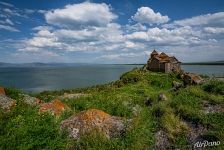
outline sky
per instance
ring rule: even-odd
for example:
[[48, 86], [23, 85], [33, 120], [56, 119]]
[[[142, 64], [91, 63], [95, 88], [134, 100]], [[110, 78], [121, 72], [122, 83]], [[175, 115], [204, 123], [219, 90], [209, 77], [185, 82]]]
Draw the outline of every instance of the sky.
[[180, 61], [185, 62], [219, 61], [224, 59], [224, 0], [116, 0], [91, 0], [87, 1], [75, 0], [6, 0], [0, 1], [0, 62], [17, 63], [41, 62], [46, 63], [50, 62], [77, 63], [117, 64], [123, 63], [126, 64], [145, 63], [149, 57], [150, 53], [155, 49], [159, 52], [164, 52], [179, 59]]

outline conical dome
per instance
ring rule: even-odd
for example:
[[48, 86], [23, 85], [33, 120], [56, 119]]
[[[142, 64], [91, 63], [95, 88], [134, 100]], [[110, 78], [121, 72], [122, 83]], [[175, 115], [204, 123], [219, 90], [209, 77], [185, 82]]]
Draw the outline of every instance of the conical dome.
[[156, 50], [153, 50], [152, 54], [151, 52], [151, 58], [158, 55], [158, 52]]

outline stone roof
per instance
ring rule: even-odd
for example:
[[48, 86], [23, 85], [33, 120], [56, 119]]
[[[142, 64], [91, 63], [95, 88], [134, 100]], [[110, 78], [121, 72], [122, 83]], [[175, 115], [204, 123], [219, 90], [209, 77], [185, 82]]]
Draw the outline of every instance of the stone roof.
[[[170, 62], [180, 62], [176, 57], [172, 56], [171, 57], [166, 54], [167, 53], [162, 52], [162, 53], [153, 57], [154, 58], [158, 60], [163, 63]], [[158, 54], [155, 50], [150, 54]], [[151, 57], [150, 59], [152, 59]]]
[[152, 50], [154, 51], [150, 54], [157, 54], [159, 53], [155, 50]]

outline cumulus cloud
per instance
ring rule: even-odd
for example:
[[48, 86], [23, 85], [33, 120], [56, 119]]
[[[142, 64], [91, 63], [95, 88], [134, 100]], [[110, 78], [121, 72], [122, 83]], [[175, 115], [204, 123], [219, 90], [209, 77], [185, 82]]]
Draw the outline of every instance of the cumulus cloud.
[[199, 42], [203, 42], [199, 39], [199, 37], [201, 33], [197, 31], [195, 31], [190, 27], [182, 27], [174, 29], [170, 29], [162, 28], [154, 27], [156, 28], [149, 28], [147, 31], [143, 32], [134, 32], [131, 34], [126, 35], [126, 37], [130, 40], [136, 41], [141, 42], [139, 41], [145, 42], [149, 42], [153, 45], [188, 45], [199, 44]]
[[155, 24], [160, 24], [165, 23], [169, 21], [169, 17], [168, 16], [164, 16], [159, 13], [160, 12], [155, 13], [154, 10], [148, 7], [141, 7], [140, 9], [139, 7], [135, 15], [133, 16], [132, 17], [133, 20], [141, 23], [145, 23], [150, 25]]
[[[174, 55], [184, 61], [187, 59], [191, 60], [198, 59], [201, 53], [206, 52], [207, 55], [212, 55], [204, 58], [208, 59], [216, 57], [211, 54], [212, 51], [217, 54], [223, 54], [222, 46], [224, 46], [223, 38], [224, 39], [221, 12], [213, 14], [202, 15], [175, 21], [168, 24], [163, 24], [169, 22], [169, 17], [155, 12], [150, 7], [142, 7], [138, 9], [137, 13], [133, 15], [132, 19], [137, 22], [130, 22], [125, 25], [121, 25], [116, 22], [117, 15], [112, 12], [111, 6], [103, 3], [97, 3], [86, 2], [78, 4], [66, 5], [65, 7], [43, 12], [48, 26], [38, 26], [32, 29], [32, 37], [24, 40], [19, 48], [19, 52], [35, 55], [46, 53], [49, 57], [61, 57], [65, 58], [64, 54], [76, 58], [71, 60], [73, 61], [79, 60], [105, 63], [109, 59], [111, 63], [116, 62], [124, 63], [145, 62], [148, 58], [151, 49], [155, 48], [163, 51], [169, 54]], [[185, 56], [185, 52], [193, 54], [192, 58], [190, 54]], [[84, 60], [87, 56], [89, 60]], [[155, 26], [148, 26], [153, 24]]]
[[210, 33], [217, 34], [224, 33], [224, 28], [214, 27], [205, 27], [204, 30], [205, 32]]
[[45, 17], [48, 24], [56, 25], [62, 27], [73, 28], [79, 28], [87, 26], [105, 26], [113, 20], [117, 18], [117, 15], [116, 15], [111, 12], [111, 7], [104, 3], [99, 4], [97, 3], [84, 2], [82, 3], [70, 5], [66, 5], [65, 8], [52, 10], [45, 13]]
[[142, 23], [137, 23], [132, 25], [128, 24], [124, 26], [124, 30], [127, 32], [141, 31], [143, 31], [147, 30], [147, 27], [146, 26], [141, 24]]

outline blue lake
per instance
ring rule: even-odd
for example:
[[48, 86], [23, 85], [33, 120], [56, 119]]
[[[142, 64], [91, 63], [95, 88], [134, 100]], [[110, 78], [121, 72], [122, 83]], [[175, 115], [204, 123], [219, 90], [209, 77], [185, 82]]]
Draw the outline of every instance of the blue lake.
[[[39, 92], [47, 90], [55, 90], [66, 89], [79, 88], [101, 84], [107, 83], [113, 81], [119, 80], [120, 75], [136, 67], [140, 67], [143, 65], [82, 65], [80, 66], [54, 67], [4, 67], [0, 68], [0, 86], [9, 87], [13, 87], [21, 89], [27, 92]], [[183, 65], [182, 68], [186, 71], [209, 75], [224, 76], [224, 66], [222, 65], [218, 66], [214, 65]]]

